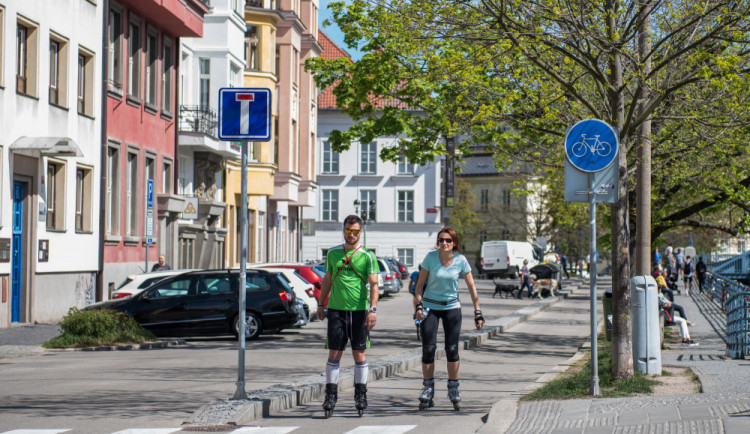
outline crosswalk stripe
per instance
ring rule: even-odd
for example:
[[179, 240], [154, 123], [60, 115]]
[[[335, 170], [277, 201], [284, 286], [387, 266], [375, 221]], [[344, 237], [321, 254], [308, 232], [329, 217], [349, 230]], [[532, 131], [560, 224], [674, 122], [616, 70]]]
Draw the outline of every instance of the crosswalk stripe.
[[242, 427], [235, 430], [230, 434], [240, 433], [267, 434], [286, 434], [291, 432], [295, 430], [300, 427], [295, 426], [289, 427], [279, 426], [281, 427]]
[[356, 428], [343, 434], [400, 434], [405, 433], [417, 427], [417, 425], [393, 425], [391, 426], [360, 426]]
[[65, 432], [70, 431], [70, 429], [19, 429], [10, 431], [8, 431], [1, 434], [57, 434]]
[[182, 429], [176, 428], [178, 429], [172, 428], [144, 428], [142, 429], [137, 428], [133, 429], [128, 429], [119, 431], [111, 434], [168, 434], [180, 431]]

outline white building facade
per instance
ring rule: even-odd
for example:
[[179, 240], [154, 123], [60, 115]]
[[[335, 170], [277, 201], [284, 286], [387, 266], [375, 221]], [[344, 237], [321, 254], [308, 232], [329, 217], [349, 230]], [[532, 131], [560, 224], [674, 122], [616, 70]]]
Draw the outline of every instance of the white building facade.
[[348, 116], [335, 109], [319, 108], [318, 130], [319, 136], [316, 162], [317, 180], [320, 190], [317, 206], [304, 211], [302, 251], [303, 260], [312, 261], [323, 259], [328, 249], [343, 242], [342, 223], [346, 215], [355, 214], [367, 217], [365, 231], [359, 241], [378, 256], [395, 257], [411, 267], [421, 263], [427, 253], [435, 248], [437, 232], [442, 228], [440, 212], [441, 161], [421, 166], [411, 164], [405, 159], [398, 163], [384, 162], [379, 157], [380, 150], [394, 141], [393, 137], [379, 138], [370, 143], [352, 143], [350, 149], [340, 154], [333, 152], [327, 139], [332, 130], [347, 130], [353, 123]]
[[51, 322], [60, 320], [72, 305], [81, 307], [103, 297], [96, 293], [96, 275], [101, 266], [99, 237], [100, 195], [99, 182], [102, 135], [101, 82], [103, 1], [75, 0], [48, 2], [0, 0], [0, 172], [0, 275], [2, 290], [0, 301], [0, 329], [15, 323]]

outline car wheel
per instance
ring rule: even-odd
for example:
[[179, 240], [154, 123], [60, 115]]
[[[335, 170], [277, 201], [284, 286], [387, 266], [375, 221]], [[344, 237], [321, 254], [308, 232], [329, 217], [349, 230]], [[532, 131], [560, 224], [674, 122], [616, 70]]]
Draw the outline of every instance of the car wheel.
[[[255, 314], [251, 312], [247, 312], [245, 316], [245, 336], [246, 340], [252, 340], [257, 339], [261, 332], [263, 328], [261, 319]], [[236, 315], [234, 322], [234, 332], [235, 336], [239, 339], [239, 315]]]

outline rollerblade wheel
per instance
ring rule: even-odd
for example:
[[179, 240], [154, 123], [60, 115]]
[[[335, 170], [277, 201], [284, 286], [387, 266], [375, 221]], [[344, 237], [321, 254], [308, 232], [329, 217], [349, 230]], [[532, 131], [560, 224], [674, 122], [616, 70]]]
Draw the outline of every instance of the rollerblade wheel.
[[325, 410], [325, 418], [327, 419], [331, 417], [333, 413], [333, 410]]
[[358, 413], [359, 417], [362, 417], [364, 412], [364, 410], [362, 409], [358, 409]]
[[424, 401], [420, 401], [419, 406], [419, 410], [426, 410], [424, 409], [428, 408], [428, 403]]
[[455, 411], [460, 411], [460, 403], [458, 402], [454, 402], [453, 405]]

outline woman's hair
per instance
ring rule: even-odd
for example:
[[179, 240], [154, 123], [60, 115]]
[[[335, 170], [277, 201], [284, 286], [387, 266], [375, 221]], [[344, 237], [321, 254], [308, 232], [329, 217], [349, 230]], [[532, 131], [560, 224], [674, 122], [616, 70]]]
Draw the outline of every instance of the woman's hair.
[[453, 251], [460, 253], [460, 249], [459, 245], [458, 238], [454, 230], [449, 227], [445, 227], [439, 231], [437, 235], [436, 243], [436, 247], [438, 250], [440, 245], [439, 241], [442, 234], [446, 234], [450, 236], [453, 241]]

